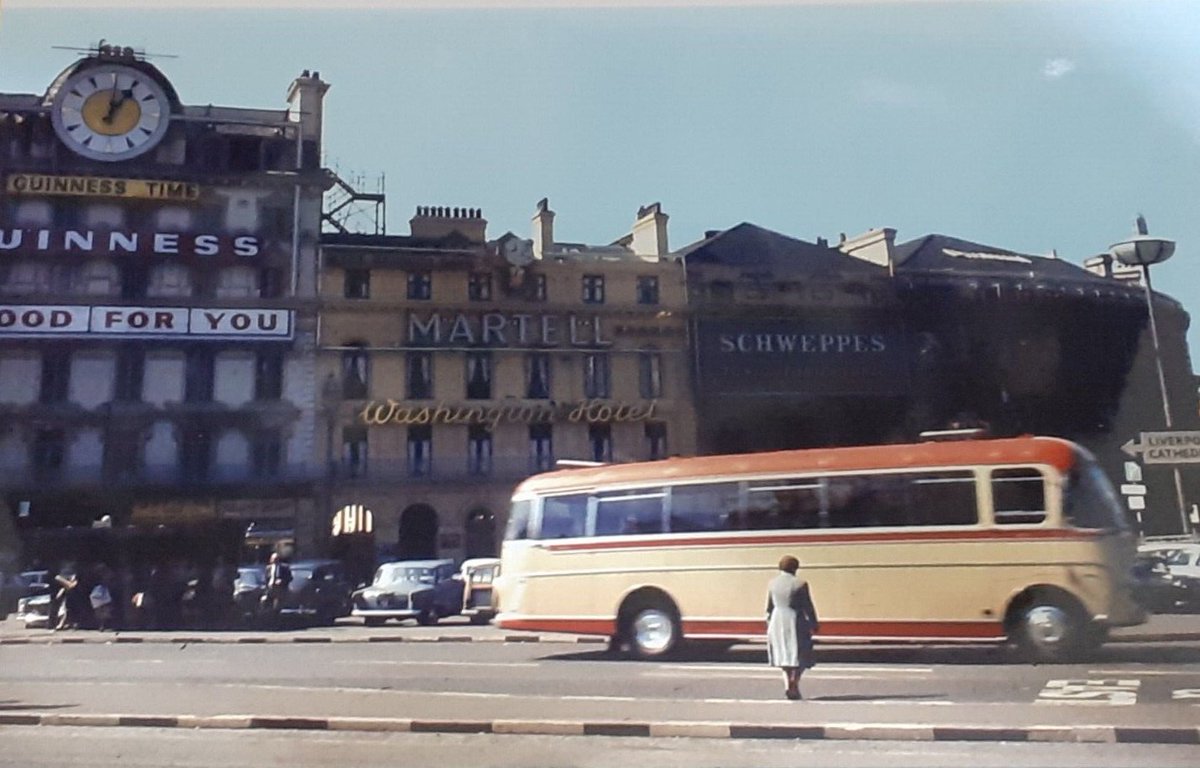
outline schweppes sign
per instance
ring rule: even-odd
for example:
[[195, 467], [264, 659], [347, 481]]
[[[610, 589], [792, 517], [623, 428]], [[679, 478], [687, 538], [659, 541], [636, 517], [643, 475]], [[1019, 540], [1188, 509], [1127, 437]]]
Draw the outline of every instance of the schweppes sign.
[[5, 188], [8, 193], [17, 195], [100, 197], [187, 201], [197, 200], [200, 195], [200, 185], [191, 182], [80, 176], [72, 176], [33, 174], [12, 174], [7, 177]]

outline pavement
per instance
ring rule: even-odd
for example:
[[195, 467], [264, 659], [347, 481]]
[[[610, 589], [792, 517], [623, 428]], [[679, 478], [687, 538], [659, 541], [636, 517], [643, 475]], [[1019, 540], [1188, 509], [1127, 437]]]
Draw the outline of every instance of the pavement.
[[[1195, 706], [1186, 704], [1104, 711], [1080, 720], [1077, 709], [1041, 707], [1033, 718], [1029, 707], [1012, 705], [918, 708], [898, 702], [874, 706], [866, 717], [858, 706], [834, 701], [780, 702], [738, 713], [736, 720], [709, 701], [627, 701], [615, 713], [610, 702], [575, 708], [567, 718], [558, 699], [522, 700], [518, 712], [483, 708], [449, 693], [439, 698], [389, 691], [386, 706], [357, 690], [331, 690], [329, 700], [258, 693], [231, 686], [219, 696], [194, 694], [165, 712], [146, 711], [155, 694], [154, 685], [70, 685], [72, 712], [40, 700], [38, 685], [26, 687], [10, 681], [0, 685], [0, 726], [62, 726], [213, 729], [610, 736], [675, 737], [726, 739], [857, 740], [1180, 744], [1200, 745], [1200, 719]], [[604, 638], [508, 632], [491, 626], [477, 627], [452, 619], [435, 628], [394, 625], [368, 629], [350, 619], [335, 626], [270, 632], [119, 632], [26, 630], [11, 618], [0, 624], [0, 645], [229, 643], [234, 644], [311, 643], [604, 643]], [[1114, 632], [1113, 643], [1200, 643], [1200, 615], [1157, 615], [1144, 625]], [[160, 683], [164, 700], [183, 683]], [[380, 711], [420, 716], [380, 717]]]

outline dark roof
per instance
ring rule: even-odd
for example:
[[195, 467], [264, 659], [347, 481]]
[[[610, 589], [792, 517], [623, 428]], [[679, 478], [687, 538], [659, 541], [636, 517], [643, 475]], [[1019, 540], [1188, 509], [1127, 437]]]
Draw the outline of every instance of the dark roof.
[[985, 277], [1039, 279], [1056, 279], [1100, 284], [1110, 288], [1114, 281], [1095, 274], [1079, 266], [1059, 258], [1024, 254], [994, 246], [977, 243], [939, 234], [933, 234], [895, 246], [896, 274], [911, 274], [915, 273], [955, 275], [965, 277]]
[[679, 252], [687, 265], [715, 265], [760, 270], [769, 270], [778, 274], [824, 272], [885, 274], [885, 268], [847, 255], [835, 248], [795, 239], [750, 223], [743, 223], [685, 248]]

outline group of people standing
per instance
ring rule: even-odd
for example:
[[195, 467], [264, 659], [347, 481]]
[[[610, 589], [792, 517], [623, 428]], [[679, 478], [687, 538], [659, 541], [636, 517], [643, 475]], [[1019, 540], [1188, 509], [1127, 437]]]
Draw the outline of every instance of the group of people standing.
[[80, 566], [65, 563], [54, 578], [51, 595], [50, 626], [55, 629], [150, 629], [219, 628], [230, 619], [233, 577], [237, 574], [222, 563], [209, 567], [180, 563], [161, 563], [139, 568], [125, 566], [115, 569], [105, 563], [90, 563]]

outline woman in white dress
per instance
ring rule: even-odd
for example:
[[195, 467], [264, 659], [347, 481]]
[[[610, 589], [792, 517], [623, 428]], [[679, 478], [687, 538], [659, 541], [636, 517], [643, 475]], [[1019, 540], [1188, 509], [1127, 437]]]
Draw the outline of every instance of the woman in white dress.
[[767, 619], [768, 661], [770, 665], [781, 668], [785, 677], [785, 694], [788, 699], [796, 700], [802, 698], [799, 688], [800, 679], [804, 670], [813, 666], [813, 635], [819, 628], [819, 622], [811, 597], [808, 583], [796, 575], [799, 565], [797, 558], [788, 554], [779, 561], [779, 574], [769, 583], [766, 609]]

